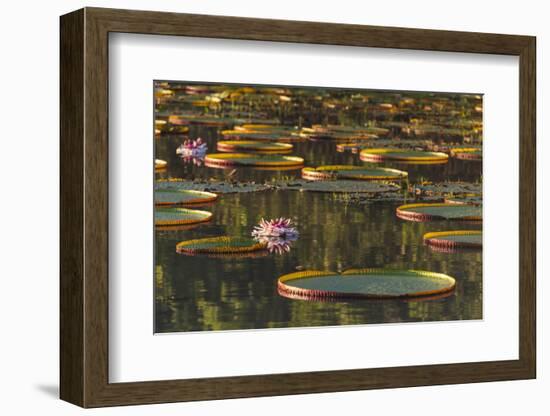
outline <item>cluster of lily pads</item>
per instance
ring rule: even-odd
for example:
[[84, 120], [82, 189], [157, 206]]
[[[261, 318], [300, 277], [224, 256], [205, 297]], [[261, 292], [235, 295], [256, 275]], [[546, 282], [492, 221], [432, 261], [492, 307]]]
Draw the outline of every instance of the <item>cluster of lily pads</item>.
[[[219, 128], [222, 139], [216, 142], [217, 153], [207, 153], [207, 145], [200, 139], [185, 139], [175, 152], [187, 160], [213, 168], [251, 167], [280, 170], [301, 168], [301, 179], [273, 184], [261, 184], [241, 182], [168, 180], [157, 182], [155, 192], [155, 223], [157, 227], [188, 226], [210, 221], [212, 212], [194, 209], [197, 205], [213, 203], [221, 193], [248, 192], [271, 189], [327, 192], [358, 196], [358, 201], [384, 194], [399, 193], [408, 177], [408, 171], [382, 165], [386, 163], [415, 164], [445, 164], [452, 158], [470, 161], [482, 161], [481, 97], [475, 97], [459, 106], [455, 101], [429, 94], [416, 94], [414, 98], [402, 94], [378, 93], [330, 94], [318, 89], [301, 89], [215, 85], [186, 85], [167, 83], [156, 84], [155, 96], [157, 101], [155, 125], [155, 135], [160, 138], [167, 134], [186, 134], [194, 124]], [[306, 271], [288, 274], [278, 279], [278, 292], [285, 297], [304, 299], [327, 299], [356, 297], [371, 298], [423, 298], [447, 296], [455, 289], [455, 279], [440, 273], [381, 269], [357, 269], [341, 273]], [[175, 246], [178, 253], [193, 255], [256, 257], [272, 253], [285, 254], [299, 237], [299, 231], [289, 218], [267, 219], [262, 218], [247, 237], [221, 236], [182, 241]], [[424, 183], [410, 185], [405, 191], [421, 199], [435, 198], [436, 201], [401, 205], [396, 208], [396, 217], [411, 221], [461, 220], [479, 223], [482, 219], [481, 188], [467, 189], [471, 184], [447, 183], [438, 184]], [[358, 162], [368, 162], [365, 166], [347, 165], [306, 166], [304, 158], [290, 154], [295, 148], [294, 144], [304, 141], [333, 141], [336, 151], [358, 153]], [[435, 250], [450, 251], [460, 248], [481, 248], [481, 230], [444, 230], [424, 235], [423, 241]], [[285, 124], [291, 109], [308, 108], [326, 115], [326, 124], [305, 123], [300, 117], [297, 123]], [[359, 109], [365, 112], [365, 121], [362, 125], [331, 124], [330, 120], [340, 119], [342, 113], [351, 109]], [[387, 139], [390, 132], [399, 132], [400, 139]], [[166, 167], [165, 161], [155, 161], [155, 168]], [[472, 116], [466, 120], [457, 114]]]

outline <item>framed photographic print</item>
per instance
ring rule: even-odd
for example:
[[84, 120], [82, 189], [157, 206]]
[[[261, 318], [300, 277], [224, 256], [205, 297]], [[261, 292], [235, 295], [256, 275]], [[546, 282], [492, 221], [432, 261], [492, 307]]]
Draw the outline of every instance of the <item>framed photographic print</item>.
[[535, 295], [535, 37], [89, 8], [61, 16], [61, 399], [85, 407], [91, 407], [493, 381], [535, 378], [536, 372]]

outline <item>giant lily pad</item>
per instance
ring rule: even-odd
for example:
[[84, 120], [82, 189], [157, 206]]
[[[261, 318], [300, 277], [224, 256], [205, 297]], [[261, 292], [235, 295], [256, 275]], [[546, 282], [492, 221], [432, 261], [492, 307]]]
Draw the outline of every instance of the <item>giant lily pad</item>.
[[192, 190], [166, 189], [168, 190], [158, 190], [154, 192], [155, 205], [159, 206], [166, 205], [186, 205], [199, 204], [211, 202], [217, 199], [217, 195], [214, 193]]
[[293, 145], [288, 143], [265, 142], [250, 140], [235, 140], [231, 141], [219, 141], [217, 144], [217, 150], [224, 152], [250, 152], [263, 154], [267, 153], [271, 154], [280, 153], [287, 153], [293, 150]]
[[279, 141], [286, 142], [301, 141], [304, 139], [298, 135], [293, 134], [293, 132], [287, 131], [272, 131], [268, 130], [264, 131], [253, 131], [231, 130], [225, 130], [221, 132], [225, 139], [243, 140], [266, 141]]
[[252, 252], [260, 250], [265, 250], [267, 245], [266, 243], [262, 243], [250, 238], [238, 237], [221, 236], [219, 237], [205, 238], [182, 241], [176, 245], [176, 251], [179, 253], [194, 255], [199, 254], [232, 254]]
[[454, 204], [482, 205], [482, 199], [481, 195], [473, 194], [464, 194], [466, 195], [462, 195], [451, 197], [446, 197], [444, 200], [445, 203]]
[[315, 125], [311, 127], [315, 134], [321, 135], [326, 134], [327, 137], [330, 138], [332, 134], [341, 134], [358, 135], [356, 136], [365, 135], [385, 135], [389, 133], [389, 129], [380, 127], [368, 126], [355, 126], [333, 125], [321, 126], [323, 125]]
[[448, 159], [448, 155], [444, 153], [410, 150], [394, 148], [376, 148], [374, 149], [363, 149], [360, 153], [361, 160], [370, 162], [397, 161], [401, 161], [415, 163], [420, 163], [424, 162], [431, 163], [445, 163]]
[[358, 166], [342, 165], [324, 165], [316, 168], [306, 167], [302, 169], [302, 178], [310, 180], [352, 179], [363, 180], [395, 180], [407, 178], [407, 172], [401, 171], [396, 169], [382, 168], [367, 168]]
[[206, 211], [183, 208], [172, 207], [170, 208], [156, 208], [154, 213], [155, 217], [155, 226], [175, 226], [195, 224], [208, 221], [212, 218], [212, 213]]
[[455, 279], [445, 274], [426, 271], [410, 270], [378, 269], [353, 269], [345, 271], [341, 274], [321, 271], [305, 271], [292, 273], [281, 276], [278, 280], [278, 290], [281, 295], [286, 297], [303, 299], [348, 298], [386, 299], [391, 298], [420, 298], [446, 294], [450, 294], [455, 288]]
[[269, 155], [254, 155], [243, 153], [217, 153], [215, 154], [208, 154], [205, 158], [205, 165], [214, 167], [235, 166], [269, 167], [295, 167], [297, 168], [303, 165], [305, 159], [295, 156]]
[[457, 231], [453, 231], [433, 232], [424, 234], [423, 239], [425, 243], [431, 246], [434, 246], [446, 248], [482, 248], [482, 231], [476, 230], [459, 230]]
[[426, 221], [446, 219], [449, 220], [459, 220], [482, 221], [482, 210], [481, 206], [441, 203], [419, 203], [417, 204], [410, 204], [399, 206], [396, 211], [396, 215], [400, 218], [413, 221]]

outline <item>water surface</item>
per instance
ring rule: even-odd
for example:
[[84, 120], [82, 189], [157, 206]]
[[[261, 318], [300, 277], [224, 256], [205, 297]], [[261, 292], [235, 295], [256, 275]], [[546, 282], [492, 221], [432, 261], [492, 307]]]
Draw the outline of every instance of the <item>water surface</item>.
[[[460, 229], [481, 229], [479, 224], [454, 221], [417, 223], [399, 219], [395, 215], [395, 207], [408, 200], [359, 204], [333, 194], [290, 190], [268, 191], [221, 195], [217, 201], [201, 208], [213, 212], [212, 221], [186, 230], [157, 230], [155, 247], [156, 261], [155, 284], [155, 332], [169, 332], [294, 327], [333, 325], [481, 319], [482, 315], [482, 252], [473, 250], [451, 253], [438, 252], [422, 244], [422, 237], [425, 232]], [[278, 295], [276, 281], [279, 276], [301, 269], [338, 271], [366, 267], [386, 267], [425, 270], [448, 274], [457, 280], [456, 291], [451, 296], [441, 299], [418, 301], [386, 300], [361, 300], [326, 302], [289, 299]], [[248, 237], [260, 218], [290, 217], [301, 234], [290, 251], [282, 255], [273, 254], [252, 258], [214, 258], [176, 254], [175, 245], [184, 240], [223, 235]], [[384, 166], [408, 171], [410, 183], [421, 180], [440, 181], [449, 180], [480, 181], [482, 163], [452, 159], [447, 164], [427, 165], [406, 165], [398, 163], [370, 164], [360, 161], [358, 154], [336, 152], [336, 141], [307, 141], [294, 144], [292, 155], [304, 157], [307, 167], [327, 164], [349, 164], [361, 166]], [[229, 171], [186, 163], [177, 156], [175, 150], [182, 141], [182, 135], [165, 135], [155, 140], [155, 157], [168, 161], [168, 169], [156, 174], [156, 178], [216, 179], [227, 180]], [[300, 177], [300, 170], [272, 171], [238, 168], [229, 179], [259, 182], [289, 181]], [[210, 152], [217, 152], [215, 142], [224, 138], [216, 127], [191, 126], [188, 138], [200, 137], [207, 141]], [[398, 136], [393, 131], [389, 137]]]

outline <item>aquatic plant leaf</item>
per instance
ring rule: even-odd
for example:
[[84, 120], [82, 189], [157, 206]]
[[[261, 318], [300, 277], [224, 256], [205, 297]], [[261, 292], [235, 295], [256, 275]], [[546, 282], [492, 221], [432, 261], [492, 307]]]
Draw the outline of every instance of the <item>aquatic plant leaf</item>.
[[191, 254], [219, 254], [242, 253], [266, 249], [267, 243], [259, 242], [251, 238], [239, 237], [220, 236], [218, 237], [205, 238], [182, 241], [176, 245], [176, 251], [180, 253]]
[[186, 225], [209, 221], [212, 217], [212, 213], [206, 211], [183, 208], [172, 207], [170, 208], [156, 208], [154, 212], [155, 220], [155, 225], [159, 226]]
[[298, 167], [304, 164], [304, 159], [296, 156], [269, 155], [257, 155], [242, 153], [216, 153], [206, 155], [205, 160], [205, 164], [208, 166], [242, 166], [265, 167]]
[[363, 149], [360, 153], [360, 160], [372, 162], [379, 162], [387, 160], [411, 162], [413, 163], [420, 162], [440, 162], [445, 163], [448, 159], [448, 155], [444, 153], [436, 152], [419, 151], [413, 150], [394, 148], [374, 148], [372, 149]]
[[399, 206], [396, 210], [397, 216], [403, 219], [414, 221], [425, 221], [445, 219], [450, 220], [461, 220], [482, 221], [482, 209], [480, 206], [442, 203], [420, 203], [418, 204], [410, 204]]
[[483, 201], [481, 195], [470, 194], [466, 194], [462, 196], [460, 196], [460, 195], [452, 197], [446, 197], [444, 200], [445, 203], [454, 204], [462, 204], [477, 205], [481, 205]]
[[482, 248], [482, 231], [476, 230], [459, 230], [457, 231], [453, 231], [433, 232], [424, 234], [423, 239], [425, 243], [434, 246], [438, 246], [452, 248], [458, 247], [473, 248]]
[[327, 180], [325, 181], [293, 181], [292, 183], [282, 184], [278, 185], [279, 189], [290, 189], [315, 192], [342, 193], [374, 193], [389, 192], [399, 190], [399, 186], [393, 183], [386, 183], [370, 181], [344, 180]]
[[359, 166], [345, 165], [324, 165], [316, 168], [308, 167], [302, 169], [302, 178], [310, 180], [350, 179], [363, 180], [397, 180], [406, 178], [408, 174], [407, 172], [388, 168], [368, 168]]
[[159, 180], [155, 182], [155, 190], [193, 190], [211, 192], [217, 194], [243, 193], [264, 191], [275, 188], [273, 187], [274, 186], [252, 182], [237, 182], [215, 181], [193, 181], [178, 179], [170, 179], [168, 180]]
[[217, 144], [217, 150], [224, 152], [242, 152], [265, 153], [287, 153], [293, 150], [293, 145], [288, 143], [269, 142], [265, 142], [249, 140], [233, 140], [229, 141], [219, 141]]
[[162, 169], [166, 168], [167, 164], [168, 163], [164, 160], [159, 159], [155, 159], [155, 169]]
[[450, 150], [451, 156], [457, 159], [465, 160], [469, 160], [482, 161], [482, 149], [478, 147], [468, 147], [466, 148], [454, 148]]
[[315, 299], [316, 298], [376, 298], [380, 299], [395, 298], [426, 297], [453, 291], [456, 283], [454, 278], [444, 274], [426, 271], [387, 269], [352, 269], [340, 274], [331, 272], [315, 271], [296, 272], [281, 276], [278, 280], [279, 293], [284, 296]]
[[198, 204], [211, 202], [217, 199], [217, 195], [214, 193], [201, 191], [191, 190], [169, 189], [164, 190], [156, 190], [154, 194], [155, 205], [177, 205]]

